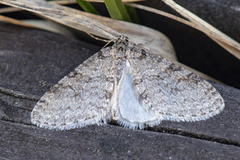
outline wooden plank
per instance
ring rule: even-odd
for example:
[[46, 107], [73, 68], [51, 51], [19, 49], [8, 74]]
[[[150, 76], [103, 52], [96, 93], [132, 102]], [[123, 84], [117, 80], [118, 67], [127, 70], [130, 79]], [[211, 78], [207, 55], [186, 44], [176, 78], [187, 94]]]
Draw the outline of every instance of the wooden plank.
[[239, 118], [240, 112], [239, 108], [240, 100], [240, 90], [234, 88], [229, 86], [224, 85], [211, 82], [212, 85], [216, 88], [223, 98], [225, 102], [225, 107], [223, 111], [219, 114], [215, 116], [204, 121], [193, 122], [176, 122], [164, 121], [161, 125], [157, 127], [157, 130], [169, 130], [168, 128], [172, 128], [170, 130], [175, 130], [176, 133], [185, 134], [195, 136], [199, 138], [202, 138], [231, 144], [235, 144], [239, 146], [240, 146], [240, 116]]
[[34, 29], [28, 29], [5, 24], [0, 24], [0, 53], [1, 57], [0, 62], [1, 66], [0, 87], [16, 92], [15, 96], [23, 93], [31, 98], [17, 97], [1, 90], [0, 94], [0, 158], [11, 159], [47, 159], [52, 157], [52, 159], [77, 159], [81, 158], [85, 159], [89, 158], [118, 159], [144, 158], [181, 159], [232, 159], [239, 157], [240, 135], [240, 122], [239, 118], [240, 90], [231, 87], [211, 82], [212, 84], [224, 98], [226, 106], [222, 113], [205, 121], [193, 122], [177, 122], [163, 121], [160, 125], [153, 128], [148, 128], [151, 132], [144, 130], [131, 130], [109, 124], [101, 126], [93, 126], [67, 131], [54, 131], [38, 128], [30, 124], [30, 114], [36, 102], [30, 96], [40, 97], [55, 83], [71, 71], [88, 57], [101, 48], [88, 44], [54, 34]]
[[0, 158], [13, 159], [238, 159], [240, 155], [240, 148], [236, 146], [223, 144], [214, 142], [165, 133], [152, 132], [141, 130], [136, 130], [126, 129], [122, 127], [107, 124], [102, 126], [90, 126], [79, 129], [77, 129], [66, 131], [54, 131], [38, 128], [34, 126], [0, 121], [0, 147], [0, 151], [1, 155]]

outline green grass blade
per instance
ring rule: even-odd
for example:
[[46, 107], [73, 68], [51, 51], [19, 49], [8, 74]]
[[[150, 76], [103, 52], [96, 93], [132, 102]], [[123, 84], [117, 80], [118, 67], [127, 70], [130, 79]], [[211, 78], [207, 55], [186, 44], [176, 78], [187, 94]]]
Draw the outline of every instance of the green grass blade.
[[76, 0], [79, 5], [81, 6], [84, 11], [90, 13], [98, 15], [100, 15], [98, 12], [89, 2], [81, 0]]
[[126, 8], [128, 13], [129, 13], [131, 19], [133, 23], [135, 23], [140, 24], [140, 20], [139, 19], [135, 8], [133, 7], [127, 6], [125, 5]]
[[131, 19], [122, 1], [123, 0], [104, 0], [106, 6], [111, 17], [111, 18], [119, 20], [127, 21], [131, 22]]

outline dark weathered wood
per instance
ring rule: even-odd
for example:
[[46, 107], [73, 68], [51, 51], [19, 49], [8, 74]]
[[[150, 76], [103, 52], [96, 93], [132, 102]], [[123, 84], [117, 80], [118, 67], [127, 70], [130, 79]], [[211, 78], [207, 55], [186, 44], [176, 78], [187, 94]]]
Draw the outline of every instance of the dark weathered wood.
[[72, 39], [66, 38], [55, 34], [33, 29], [28, 29], [0, 23], [0, 113], [0, 159], [97, 159], [135, 159], [139, 158], [146, 159], [219, 159], [237, 159], [240, 155], [240, 122], [239, 118], [240, 90], [231, 87], [211, 82], [223, 97], [225, 101], [226, 107], [222, 113], [205, 121], [193, 122], [174, 122], [164, 121], [158, 126], [144, 130], [132, 130], [110, 124], [99, 126], [90, 126], [79, 129], [67, 131], [53, 131], [39, 128], [30, 124], [30, 113], [36, 103], [37, 97], [41, 96], [55, 83], [71, 71], [88, 57], [93, 54], [101, 48]]
[[166, 121], [161, 124], [158, 128], [164, 127], [165, 128], [170, 128], [178, 131], [175, 132], [183, 132], [180, 134], [191, 134], [200, 138], [203, 138], [225, 143], [234, 144], [240, 146], [240, 96], [240, 90], [224, 85], [211, 82], [211, 83], [218, 91], [222, 96], [225, 102], [225, 107], [223, 111], [219, 114], [213, 117], [208, 119], [205, 121], [200, 121], [192, 123], [193, 122], [174, 122]]
[[[178, 60], [183, 63], [225, 83], [240, 88], [240, 73], [239, 75], [240, 66], [239, 60], [230, 54], [224, 49], [215, 42], [209, 38], [204, 34], [192, 28], [175, 21], [156, 14], [151, 14], [148, 12], [142, 10], [138, 10], [138, 14], [141, 19], [141, 24], [155, 29], [164, 33], [170, 39], [173, 44], [177, 54]], [[240, 29], [239, 25], [240, 21], [240, 13], [238, 9], [240, 5], [240, 0], [173, 0], [177, 3], [181, 5], [200, 17], [235, 40], [240, 42]], [[178, 15], [175, 11], [166, 5], [160, 0], [150, 0], [148, 1], [142, 1], [141, 4], [149, 6], [158, 9], [166, 11], [173, 14]]]
[[152, 132], [141, 130], [132, 130], [117, 126], [112, 125], [94, 126], [90, 126], [79, 129], [76, 129], [68, 131], [53, 131], [26, 125], [0, 121], [0, 136], [1, 134], [0, 148], [1, 158], [18, 159], [97, 159], [238, 159], [240, 155], [240, 148], [236, 146], [223, 144], [176, 135], [166, 133]]

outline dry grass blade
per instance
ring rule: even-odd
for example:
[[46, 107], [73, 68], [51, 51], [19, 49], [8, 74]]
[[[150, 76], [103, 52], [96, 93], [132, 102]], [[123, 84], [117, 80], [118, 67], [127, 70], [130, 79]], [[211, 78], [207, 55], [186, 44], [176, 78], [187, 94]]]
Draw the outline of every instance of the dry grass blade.
[[[73, 33], [63, 26], [58, 24], [51, 21], [45, 20], [19, 20], [15, 19], [0, 15], [0, 21], [9, 23], [26, 27], [41, 29], [42, 29], [56, 33], [69, 37], [76, 37], [73, 34]], [[17, 8], [9, 7], [4, 11], [20, 11], [23, 9]], [[0, 14], [2, 10], [0, 8]]]
[[180, 14], [186, 18], [190, 21], [206, 30], [207, 31], [203, 33], [205, 33], [211, 38], [232, 54], [239, 59], [240, 59], [240, 44], [234, 40], [217, 29], [205, 21], [198, 17], [192, 13], [174, 2], [175, 1], [169, 0], [161, 0], [165, 3], [171, 7], [175, 10]]
[[[132, 3], [130, 2], [135, 2], [146, 1], [144, 0], [122, 0], [122, 2], [127, 3], [127, 2]], [[105, 1], [103, 0], [87, 0], [85, 1], [92, 2], [96, 2], [101, 3], [99, 2], [103, 3]]]
[[[56, 1], [49, 1], [49, 3], [52, 3], [62, 5], [74, 4], [77, 3], [76, 0], [60, 0]], [[5, 8], [1, 8], [0, 10], [0, 14], [2, 13], [6, 13], [19, 11], [23, 9], [11, 7], [7, 7]], [[123, 2], [134, 2], [143, 1], [145, 0], [123, 0]], [[89, 0], [87, 0], [85, 1], [92, 2], [99, 2], [104, 3], [104, 0], [91, 0], [93, 1]]]
[[207, 35], [217, 43], [229, 52], [239, 59], [240, 59], [240, 44], [214, 27], [209, 24], [195, 15], [177, 4], [171, 0], [163, 0], [163, 1], [174, 9], [180, 14], [189, 20], [189, 21], [162, 11], [148, 7], [137, 4], [124, 3], [127, 5], [137, 8], [141, 9], [158, 14], [162, 15], [164, 16], [175, 20], [190, 26], [201, 31]]
[[0, 15], [0, 21], [11, 23], [17, 25], [26, 26], [24, 27], [38, 28], [33, 25], [31, 25], [27, 23], [22, 22], [18, 20], [11, 18]]
[[[127, 35], [131, 40], [137, 44], [145, 44], [139, 47], [149, 50], [153, 53], [158, 54], [190, 70], [204, 78], [211, 80], [215, 80], [211, 78], [177, 62], [174, 50], [172, 44], [166, 36], [159, 32], [150, 28], [135, 24], [122, 21], [115, 20], [108, 18], [87, 13], [50, 3], [34, 0], [29, 1], [25, 0], [10, 1], [8, 0], [0, 0], [0, 4], [1, 3], [15, 7], [21, 8], [28, 11], [36, 13], [44, 17], [55, 21], [73, 28], [109, 39], [113, 39], [122, 34]], [[152, 43], [146, 43], [150, 41]]]
[[[30, 2], [25, 0], [10, 1], [4, 0], [0, 0], [0, 2], [27, 10], [48, 18], [62, 24], [67, 25], [70, 27], [82, 30], [89, 33], [105, 38], [109, 39], [113, 39], [122, 34], [126, 35], [133, 41], [137, 44], [145, 44], [141, 47], [151, 51], [156, 54], [159, 54], [167, 58], [172, 60], [176, 60], [175, 52], [172, 45], [168, 38], [159, 32], [149, 28], [135, 24], [130, 23], [122, 21], [115, 20], [108, 18], [87, 13], [54, 4], [48, 3], [44, 3], [34, 0]], [[83, 26], [77, 25], [80, 23], [84, 23], [88, 25], [88, 27], [82, 28]], [[114, 33], [109, 36], [100, 33], [104, 31], [108, 34], [109, 33]], [[96, 30], [98, 31], [96, 34]], [[110, 31], [106, 30], [109, 29]]]
[[73, 4], [77, 3], [76, 0], [61, 0], [63, 1], [59, 0], [57, 1], [49, 1], [50, 3], [61, 4], [62, 5]]
[[163, 0], [164, 2], [174, 9], [180, 14], [186, 18], [193, 23], [199, 26], [206, 31], [203, 32], [206, 34], [216, 42], [239, 59], [240, 59], [240, 44], [223, 33], [214, 27], [203, 20], [187, 10], [182, 7], [171, 0]]
[[[4, 4], [30, 11], [34, 13], [36, 13], [42, 16], [58, 22], [73, 28], [75, 28], [79, 30], [80, 28], [85, 32], [86, 32], [109, 39], [113, 39], [119, 36], [120, 34], [112, 29], [105, 26], [87, 17], [80, 14], [76, 14], [73, 12], [69, 12], [69, 9], [66, 7], [42, 1], [34, 0], [29, 1], [27, 0], [10, 1], [8, 0], [0, 0], [0, 3]], [[80, 27], [78, 26], [82, 26], [82, 28]]]
[[[0, 10], [0, 14], [4, 13], [15, 12], [23, 10], [21, 8], [9, 7], [4, 7], [6, 8], [1, 8]], [[69, 1], [63, 0], [65, 1], [51, 1], [48, 3], [52, 3], [62, 5], [73, 4], [78, 3], [74, 0], [67, 0]]]
[[0, 10], [0, 14], [6, 13], [19, 11], [23, 9], [11, 7], [7, 7], [5, 8], [1, 8]]
[[76, 38], [76, 35], [70, 30], [66, 27], [58, 23], [56, 23], [52, 21], [48, 20], [36, 19], [28, 19], [26, 20], [21, 20], [21, 22], [27, 23], [27, 24], [35, 26], [36, 28], [48, 31], [62, 35], [66, 37]]

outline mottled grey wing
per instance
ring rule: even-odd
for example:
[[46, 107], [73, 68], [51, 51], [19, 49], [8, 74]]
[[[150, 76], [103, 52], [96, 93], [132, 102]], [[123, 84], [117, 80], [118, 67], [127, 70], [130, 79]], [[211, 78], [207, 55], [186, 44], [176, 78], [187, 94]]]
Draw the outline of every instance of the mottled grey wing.
[[38, 126], [50, 129], [55, 129], [59, 130], [77, 128], [82, 127], [88, 125], [99, 123], [101, 120], [105, 121], [111, 117], [106, 117], [110, 109], [110, 100], [113, 90], [113, 82], [110, 80], [112, 79], [110, 73], [112, 62], [112, 58], [109, 53], [109, 48], [106, 48], [91, 57], [80, 65], [73, 71], [62, 79], [47, 92], [43, 95], [34, 108], [31, 114], [31, 119], [32, 123]]
[[132, 67], [133, 80], [133, 84], [138, 91], [140, 96], [139, 100], [142, 105], [150, 114], [155, 116], [160, 120], [187, 121], [191, 121], [204, 120], [217, 114], [223, 110], [224, 106], [224, 101], [220, 95], [213, 86], [203, 79], [197, 75], [181, 67], [176, 65], [162, 57], [148, 53], [143, 51], [141, 55], [139, 49], [133, 54], [135, 58], [130, 59], [130, 64]]

